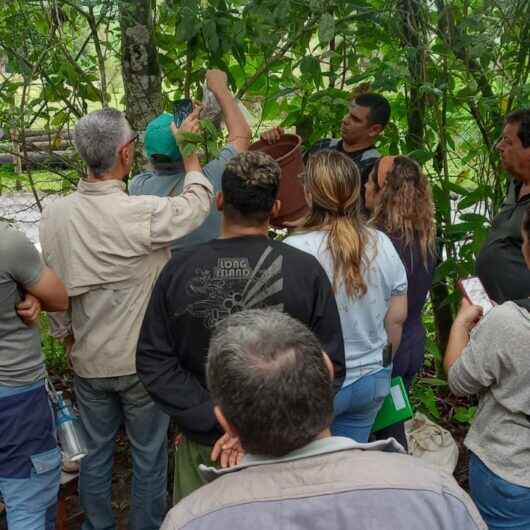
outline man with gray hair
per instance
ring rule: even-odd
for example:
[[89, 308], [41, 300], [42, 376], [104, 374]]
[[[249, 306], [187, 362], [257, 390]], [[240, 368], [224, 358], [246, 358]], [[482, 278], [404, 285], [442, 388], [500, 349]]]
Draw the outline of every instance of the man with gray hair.
[[[87, 437], [89, 453], [81, 462], [80, 498], [85, 514], [84, 530], [116, 529], [111, 500], [112, 464], [116, 435], [123, 421], [132, 450], [133, 474], [132, 494], [128, 530], [158, 530], [166, 509], [167, 453], [168, 416], [153, 403], [136, 374], [135, 351], [140, 328], [151, 290], [160, 271], [169, 259], [171, 242], [197, 228], [208, 215], [214, 188], [201, 173], [198, 159], [194, 155], [184, 160], [187, 172], [182, 194], [171, 198], [148, 196], [130, 197], [125, 193], [123, 179], [129, 174], [134, 158], [134, 143], [137, 139], [123, 114], [115, 109], [104, 109], [89, 114], [80, 120], [74, 131], [74, 139], [78, 152], [88, 167], [88, 175], [79, 181], [77, 191], [50, 204], [43, 213], [39, 229], [45, 262], [60, 276], [67, 288], [70, 300], [70, 309], [52, 333], [63, 339], [75, 373], [74, 386], [82, 424]], [[178, 140], [180, 131], [197, 132], [199, 115], [193, 112], [175, 133]]]
[[238, 437], [246, 453], [240, 464], [226, 469], [200, 467], [204, 479], [211, 482], [183, 500], [169, 512], [160, 530], [196, 530], [210, 528], [218, 530], [266, 530], [277, 528], [324, 530], [376, 529], [411, 530], [487, 530], [468, 494], [459, 487], [453, 477], [425, 464], [421, 460], [407, 455], [393, 439], [361, 444], [348, 438], [332, 437], [329, 429], [333, 413], [332, 365], [316, 338], [303, 324], [286, 314], [273, 310], [247, 310], [230, 316], [218, 325], [212, 337], [208, 353], [207, 378], [216, 416], [223, 429], [233, 437]]
[[[221, 447], [228, 444], [216, 419], [206, 383], [205, 367], [210, 337], [217, 324], [228, 315], [249, 308], [275, 307], [305, 323], [321, 340], [334, 365], [335, 389], [341, 388], [345, 370], [344, 347], [339, 316], [332, 288], [325, 272], [314, 256], [268, 237], [269, 219], [279, 211], [280, 203], [277, 199], [280, 175], [279, 165], [268, 155], [258, 152], [244, 152], [227, 162], [222, 179], [222, 192], [217, 194], [216, 204], [223, 217], [221, 237], [205, 243], [178, 250], [162, 272], [154, 289], [145, 317], [138, 344], [137, 357], [138, 375], [157, 404], [175, 419], [182, 435], [175, 456], [174, 503], [203, 484], [197, 470], [198, 463], [211, 463], [210, 456], [216, 457]], [[221, 451], [221, 460], [229, 453]]]

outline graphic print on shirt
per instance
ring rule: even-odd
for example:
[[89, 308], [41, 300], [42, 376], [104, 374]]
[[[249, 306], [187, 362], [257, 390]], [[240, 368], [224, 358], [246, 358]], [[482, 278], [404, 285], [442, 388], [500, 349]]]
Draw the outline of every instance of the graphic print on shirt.
[[266, 307], [283, 311], [283, 303], [271, 304], [271, 298], [283, 291], [282, 265], [284, 256], [273, 257], [272, 247], [267, 247], [258, 260], [254, 268], [250, 266], [248, 258], [244, 257], [219, 257], [216, 266], [212, 268], [199, 268], [186, 289], [189, 296], [195, 300], [174, 316], [187, 312], [194, 317], [203, 319], [205, 327], [212, 328], [219, 322], [231, 314], [247, 309]]

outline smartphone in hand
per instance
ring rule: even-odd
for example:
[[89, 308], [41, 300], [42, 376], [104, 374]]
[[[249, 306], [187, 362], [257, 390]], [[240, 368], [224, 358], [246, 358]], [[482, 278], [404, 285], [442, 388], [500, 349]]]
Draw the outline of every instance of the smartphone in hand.
[[186, 98], [184, 99], [178, 100], [173, 103], [173, 110], [174, 120], [176, 127], [180, 127], [185, 118], [193, 111], [193, 104], [192, 99]]
[[459, 280], [458, 284], [464, 296], [471, 304], [481, 306], [483, 309], [483, 315], [487, 314], [494, 306], [479, 278], [477, 277], [470, 277]]

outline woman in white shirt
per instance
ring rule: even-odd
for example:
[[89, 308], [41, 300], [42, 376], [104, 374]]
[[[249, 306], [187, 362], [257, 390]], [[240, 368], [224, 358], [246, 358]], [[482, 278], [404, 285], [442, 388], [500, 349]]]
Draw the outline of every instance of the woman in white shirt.
[[391, 356], [384, 354], [387, 344], [391, 343], [392, 353], [397, 350], [401, 337], [402, 327], [407, 315], [407, 280], [405, 268], [390, 239], [380, 231], [367, 226], [361, 212], [361, 180], [357, 167], [348, 157], [337, 151], [323, 150], [310, 157], [304, 175], [306, 196], [311, 212], [295, 235], [289, 236], [284, 242], [316, 256], [326, 271], [334, 288], [344, 339], [347, 371], [343, 386], [335, 398], [334, 409], [335, 416], [332, 426], [332, 435], [349, 437], [359, 442], [366, 442], [378, 411], [390, 388]]

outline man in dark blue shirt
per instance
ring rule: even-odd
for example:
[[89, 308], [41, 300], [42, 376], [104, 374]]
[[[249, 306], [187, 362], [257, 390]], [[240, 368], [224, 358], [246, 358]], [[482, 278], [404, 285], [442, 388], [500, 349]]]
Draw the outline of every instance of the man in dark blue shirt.
[[[356, 96], [349, 105], [348, 113], [343, 118], [341, 124], [341, 139], [323, 139], [316, 142], [306, 153], [306, 157], [322, 149], [335, 149], [345, 154], [359, 167], [363, 188], [367, 182], [369, 174], [380, 155], [375, 147], [375, 143], [390, 119], [391, 110], [388, 100], [379, 94], [367, 93]], [[264, 132], [261, 137], [265, 141], [272, 143], [276, 142], [284, 132], [282, 128], [277, 127]], [[364, 210], [364, 190], [361, 194]]]

